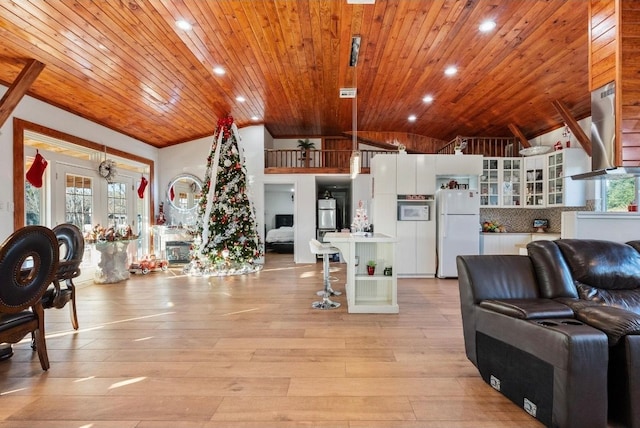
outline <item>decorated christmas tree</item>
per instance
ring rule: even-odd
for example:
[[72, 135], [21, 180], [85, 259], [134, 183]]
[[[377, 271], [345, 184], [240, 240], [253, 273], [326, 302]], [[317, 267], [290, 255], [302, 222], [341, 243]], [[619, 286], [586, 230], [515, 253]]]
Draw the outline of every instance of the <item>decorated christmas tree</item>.
[[254, 264], [262, 255], [262, 246], [258, 232], [254, 209], [247, 193], [246, 169], [238, 147], [239, 137], [237, 128], [231, 116], [219, 120], [211, 150], [207, 162], [207, 168], [201, 198], [198, 204], [198, 213], [197, 236], [192, 253], [192, 261], [185, 268], [186, 273], [196, 275], [228, 275], [249, 273], [260, 269], [261, 265]]
[[362, 200], [360, 200], [358, 204], [358, 208], [356, 210], [351, 227], [354, 229], [353, 232], [358, 233], [363, 233], [370, 227], [369, 220], [367, 215], [367, 211]]

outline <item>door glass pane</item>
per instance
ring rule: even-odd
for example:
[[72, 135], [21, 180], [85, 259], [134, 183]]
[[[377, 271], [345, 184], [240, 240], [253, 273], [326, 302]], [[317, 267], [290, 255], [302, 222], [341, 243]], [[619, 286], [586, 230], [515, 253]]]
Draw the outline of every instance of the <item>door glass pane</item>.
[[[45, 215], [44, 206], [44, 190], [46, 186], [46, 180], [43, 180], [42, 187], [38, 188], [34, 186], [27, 180], [25, 180], [25, 225], [44, 225], [44, 219]], [[33, 156], [26, 159], [25, 166], [25, 171], [29, 171], [34, 160]]]
[[93, 198], [92, 178], [70, 174], [66, 174], [65, 197], [65, 221], [73, 224], [77, 226], [82, 230], [88, 230], [92, 228]]
[[25, 216], [26, 214], [25, 223], [27, 225], [43, 225], [43, 213], [44, 215], [43, 206], [43, 189], [34, 187], [30, 183], [26, 182], [25, 185]]
[[114, 227], [115, 230], [121, 234], [124, 234], [127, 227], [129, 225], [127, 213], [127, 202], [126, 183], [114, 182], [108, 184], [107, 200], [108, 210], [109, 227]]

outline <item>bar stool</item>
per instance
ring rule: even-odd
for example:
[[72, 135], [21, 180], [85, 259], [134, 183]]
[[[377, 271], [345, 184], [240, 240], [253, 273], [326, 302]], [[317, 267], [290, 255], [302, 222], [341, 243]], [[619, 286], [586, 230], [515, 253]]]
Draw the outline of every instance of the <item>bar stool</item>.
[[312, 307], [316, 309], [331, 309], [339, 307], [340, 303], [332, 301], [328, 298], [332, 295], [338, 295], [343, 293], [332, 290], [330, 285], [329, 266], [329, 256], [340, 252], [338, 249], [327, 244], [323, 244], [315, 239], [310, 240], [310, 248], [312, 253], [317, 254], [321, 254], [323, 258], [323, 274], [324, 290], [318, 293], [322, 296], [322, 301], [317, 301], [312, 303]]

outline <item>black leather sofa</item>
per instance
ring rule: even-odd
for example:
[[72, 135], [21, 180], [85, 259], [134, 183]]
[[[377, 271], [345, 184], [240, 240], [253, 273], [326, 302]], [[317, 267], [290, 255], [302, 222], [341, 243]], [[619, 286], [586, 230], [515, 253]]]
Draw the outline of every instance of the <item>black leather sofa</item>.
[[624, 244], [606, 241], [586, 240], [558, 240], [554, 241], [534, 241], [527, 246], [528, 256], [503, 255], [459, 256], [457, 260], [465, 348], [468, 358], [478, 368], [483, 379], [547, 426], [558, 427], [606, 427], [608, 423], [636, 428], [640, 428], [640, 240]]

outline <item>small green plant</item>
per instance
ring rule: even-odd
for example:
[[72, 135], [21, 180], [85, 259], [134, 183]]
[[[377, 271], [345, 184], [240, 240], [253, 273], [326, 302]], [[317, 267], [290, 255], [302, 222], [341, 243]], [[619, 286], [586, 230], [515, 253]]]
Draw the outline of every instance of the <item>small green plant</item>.
[[299, 148], [304, 150], [311, 149], [315, 149], [315, 143], [310, 141], [308, 138], [304, 139], [305, 140], [299, 139], [298, 142], [298, 146]]
[[375, 267], [376, 266], [376, 262], [374, 260], [370, 260], [367, 262], [367, 266], [371, 267]]

